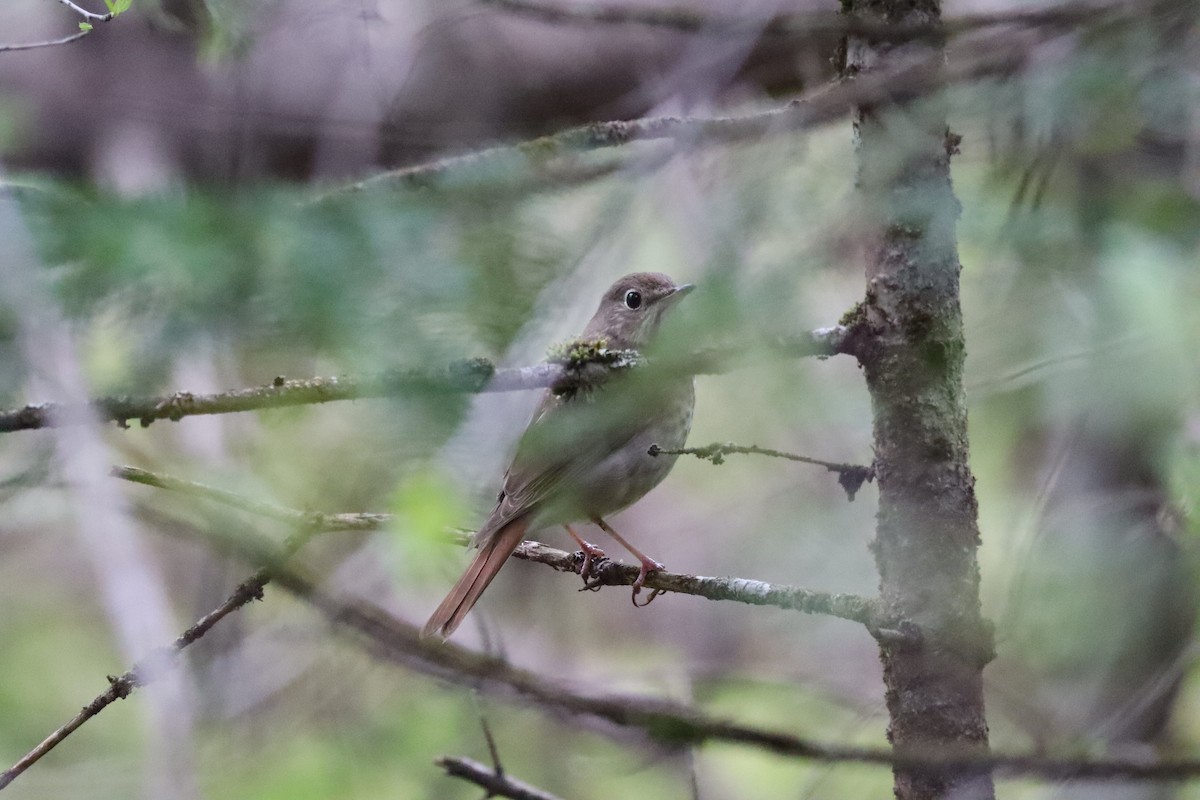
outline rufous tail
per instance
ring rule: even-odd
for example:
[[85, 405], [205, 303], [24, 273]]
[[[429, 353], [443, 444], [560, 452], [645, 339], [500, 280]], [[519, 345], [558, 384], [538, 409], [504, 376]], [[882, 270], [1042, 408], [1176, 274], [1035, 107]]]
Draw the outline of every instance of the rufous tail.
[[511, 554], [521, 542], [529, 525], [528, 518], [523, 516], [513, 520], [495, 532], [481, 548], [467, 569], [432, 615], [421, 631], [422, 637], [434, 636], [449, 637], [472, 608]]

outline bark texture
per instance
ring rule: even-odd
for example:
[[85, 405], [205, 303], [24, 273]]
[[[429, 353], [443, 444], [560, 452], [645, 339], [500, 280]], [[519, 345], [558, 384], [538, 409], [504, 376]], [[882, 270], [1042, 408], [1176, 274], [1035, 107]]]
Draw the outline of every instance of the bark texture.
[[[861, 108], [855, 114], [860, 191], [867, 249], [867, 300], [853, 313], [858, 351], [872, 399], [880, 504], [874, 550], [881, 581], [881, 598], [887, 611], [915, 623], [922, 632], [919, 645], [880, 642], [890, 722], [889, 739], [899, 753], [934, 754], [945, 749], [977, 748], [981, 756], [987, 753], [988, 733], [982, 694], [982, 669], [992, 656], [991, 625], [980, 614], [977, 506], [968, 458], [967, 416], [962, 378], [965, 352], [959, 296], [959, 271], [955, 229], [959, 208], [950, 179], [950, 158], [958, 146], [936, 101]], [[897, 798], [994, 798], [991, 774], [984, 772], [920, 771], [898, 767], [894, 772]], [[846, 0], [846, 12], [895, 25], [937, 22], [941, 8], [929, 0]], [[853, 74], [917, 54], [912, 50], [939, 46], [927, 42], [894, 49], [852, 40], [847, 43], [845, 70]]]

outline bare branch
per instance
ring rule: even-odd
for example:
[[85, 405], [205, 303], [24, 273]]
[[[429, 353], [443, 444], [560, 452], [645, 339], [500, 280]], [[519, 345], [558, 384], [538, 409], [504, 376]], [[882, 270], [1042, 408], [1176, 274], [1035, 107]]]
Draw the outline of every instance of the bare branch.
[[[70, 720], [51, 734], [11, 767], [0, 774], [0, 790], [6, 787], [80, 727], [115, 701], [126, 698], [138, 688], [150, 684], [177, 665], [179, 653], [201, 638], [214, 626], [232, 612], [263, 596], [263, 588], [270, 579], [269, 572], [264, 568], [238, 586], [225, 602], [207, 614], [186, 630], [170, 645], [150, 654], [120, 676], [108, 676], [109, 689], [96, 697]], [[288, 548], [293, 550], [300, 545], [298, 541]]]
[[[128, 480], [203, 496], [247, 510], [297, 524], [297, 529], [280, 547], [262, 540], [251, 544], [239, 541], [234, 546], [229, 536], [220, 542], [227, 547], [235, 546], [242, 555], [247, 555], [261, 564], [260, 569], [236, 587], [225, 602], [195, 622], [169, 645], [149, 654], [120, 676], [108, 676], [109, 689], [95, 698], [70, 720], [54, 732], [10, 768], [0, 774], [0, 791], [85, 723], [115, 701], [126, 698], [138, 688], [151, 684], [177, 665], [182, 651], [200, 639], [225, 617], [253, 601], [262, 599], [264, 587], [270, 582], [274, 573], [320, 530], [314, 522], [340, 524], [347, 515], [312, 515], [280, 509], [220, 490], [131, 468], [119, 468], [113, 473]], [[360, 529], [350, 523], [341, 530]]]
[[756, 454], [826, 467], [827, 471], [839, 473], [839, 483], [847, 493], [848, 499], [852, 501], [864, 482], [871, 482], [875, 476], [874, 466], [869, 466], [831, 462], [754, 445], [742, 446], [729, 443], [713, 443], [707, 446], [669, 450], [660, 448], [657, 444], [652, 444], [648, 450], [650, 456], [667, 455], [693, 455], [717, 465], [724, 463], [724, 457], [729, 454]]
[[569, 154], [646, 141], [669, 140], [682, 147], [759, 139], [767, 135], [806, 130], [841, 119], [859, 105], [884, 106], [915, 99], [948, 86], [1014, 70], [1024, 62], [1038, 37], [996, 36], [973, 47], [947, 66], [942, 57], [917, 57], [908, 62], [832, 82], [778, 108], [746, 115], [710, 118], [658, 117], [590, 123], [516, 144], [492, 147], [384, 172], [370, 178], [326, 191], [312, 199], [319, 203], [345, 194], [382, 186], [429, 188], [444, 176], [478, 168], [510, 164], [521, 167]]
[[301, 511], [267, 503], [198, 482], [189, 481], [129, 466], [119, 466], [112, 469], [112, 475], [123, 480], [203, 498], [255, 514], [285, 522], [300, 528], [315, 531], [367, 531], [382, 529], [392, 520], [392, 516], [387, 514], [355, 513], [330, 514], [312, 511]]
[[107, 22], [117, 15], [113, 12], [109, 12], [104, 14], [100, 14], [88, 11], [70, 0], [59, 0], [57, 1], [66, 6], [82, 17], [87, 21], [102, 22]]
[[636, 25], [710, 36], [749, 35], [805, 41], [850, 36], [871, 41], [899, 42], [935, 37], [947, 37], [999, 26], [1061, 26], [1096, 20], [1096, 14], [1134, 4], [1124, 3], [1103, 8], [1094, 3], [1074, 2], [1051, 8], [1006, 10], [1002, 12], [953, 16], [937, 22], [921, 23], [870, 20], [848, 16], [839, 12], [817, 10], [758, 19], [745, 15], [718, 14], [682, 7], [672, 8], [592, 3], [580, 4], [552, 4], [527, 0], [478, 0], [483, 5], [551, 24], [586, 25]]
[[436, 760], [435, 764], [445, 770], [448, 775], [467, 780], [486, 790], [488, 797], [505, 797], [514, 800], [559, 800], [558, 797], [507, 775], [503, 771], [491, 768], [467, 758], [445, 756]]
[[[230, 413], [349, 400], [390, 397], [416, 390], [483, 393], [550, 388], [560, 394], [600, 383], [616, 371], [633, 368], [643, 361], [636, 352], [598, 349], [590, 356], [520, 368], [498, 369], [484, 358], [455, 361], [441, 369], [396, 371], [372, 378], [336, 377], [293, 380], [277, 377], [267, 386], [205, 394], [182, 391], [166, 396], [146, 397], [117, 396], [94, 399], [89, 406], [94, 416], [127, 428], [129, 420], [137, 420], [145, 428], [157, 420], [179, 420], [189, 416]], [[0, 412], [0, 433], [60, 426], [85, 418], [77, 409], [49, 401]], [[850, 333], [840, 325], [766, 343], [782, 357], [829, 356], [846, 351]], [[715, 348], [656, 363], [656, 369], [706, 374], [724, 372], [742, 365], [736, 361], [739, 350], [732, 348]]]
[[81, 28], [78, 32], [56, 39], [14, 44], [0, 45], [0, 53], [30, 50], [63, 45], [71, 43], [83, 38], [92, 32], [93, 28]]

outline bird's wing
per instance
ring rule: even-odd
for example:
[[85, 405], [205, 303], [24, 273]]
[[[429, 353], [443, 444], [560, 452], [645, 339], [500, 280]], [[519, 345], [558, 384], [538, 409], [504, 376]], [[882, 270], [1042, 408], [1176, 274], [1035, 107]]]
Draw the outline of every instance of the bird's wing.
[[648, 412], [637, 391], [629, 391], [623, 386], [617, 391], [614, 382], [568, 398], [557, 396], [547, 391], [521, 441], [506, 473], [498, 505], [475, 537], [475, 545], [481, 546], [510, 521], [555, 498], [565, 487], [574, 486], [613, 452], [623, 447], [652, 424], [655, 415]]

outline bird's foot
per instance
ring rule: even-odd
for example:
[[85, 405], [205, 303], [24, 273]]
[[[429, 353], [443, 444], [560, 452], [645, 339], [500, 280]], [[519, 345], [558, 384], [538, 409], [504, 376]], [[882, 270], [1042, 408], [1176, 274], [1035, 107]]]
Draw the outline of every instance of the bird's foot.
[[606, 553], [600, 548], [580, 539], [581, 550], [577, 552], [577, 557], [582, 559], [579, 573], [584, 583], [584, 589], [596, 591], [600, 588], [599, 582], [594, 580], [594, 572], [596, 563], [601, 560], [607, 558]]
[[641, 568], [638, 576], [632, 586], [631, 602], [636, 607], [644, 607], [648, 605], [658, 596], [663, 593], [663, 589], [652, 589], [646, 600], [642, 603], [638, 603], [638, 595], [644, 587], [645, 581], [650, 572], [664, 570], [664, 565], [646, 557], [641, 557]]

